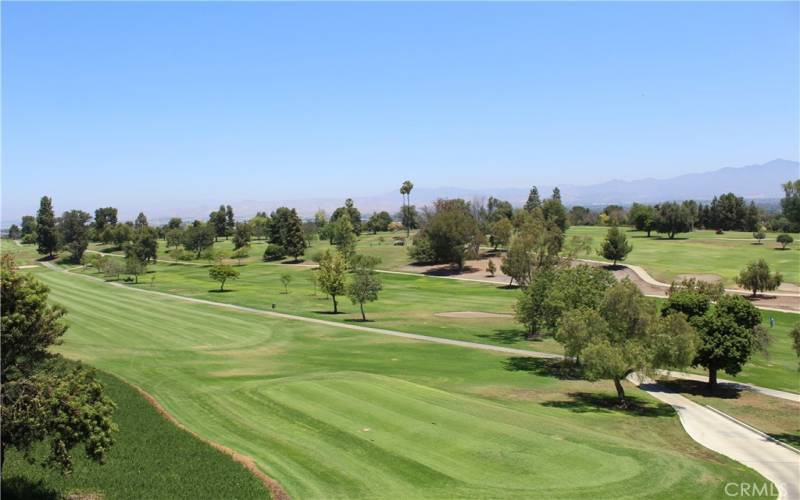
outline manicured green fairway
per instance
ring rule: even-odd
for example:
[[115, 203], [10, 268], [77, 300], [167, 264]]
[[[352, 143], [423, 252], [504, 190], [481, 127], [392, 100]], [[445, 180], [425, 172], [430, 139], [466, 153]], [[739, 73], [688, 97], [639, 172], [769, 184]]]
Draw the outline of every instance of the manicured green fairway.
[[[85, 458], [80, 450], [76, 453], [74, 471], [67, 477], [56, 471], [28, 463], [16, 450], [9, 451], [3, 469], [2, 497], [7, 500], [15, 499], [24, 500], [66, 497], [120, 499], [147, 498], [212, 498], [263, 499], [268, 495], [261, 482], [249, 471], [226, 455], [180, 429], [160, 415], [135, 389], [113, 376], [99, 371], [98, 376], [103, 383], [107, 394], [117, 405], [114, 419], [119, 428], [115, 443], [102, 466]], [[44, 443], [37, 447], [35, 456], [40, 459], [46, 456], [48, 449]]]
[[[477, 283], [431, 277], [380, 273], [384, 286], [379, 300], [366, 306], [368, 325], [407, 332], [486, 343], [519, 347], [548, 352], [563, 353], [561, 347], [551, 338], [526, 342], [521, 326], [513, 320], [513, 306], [520, 291], [506, 289], [490, 283]], [[230, 290], [220, 294], [215, 283], [209, 279], [207, 266], [160, 264], [151, 267], [151, 273], [141, 279], [138, 287], [269, 310], [275, 303], [277, 311], [335, 321], [350, 322], [361, 320], [357, 309], [345, 296], [340, 299], [340, 314], [332, 316], [332, 302], [319, 291], [315, 296], [310, 277], [315, 271], [308, 267], [276, 264], [255, 263], [236, 267], [241, 273], [240, 280], [229, 282], [225, 287]], [[800, 392], [800, 378], [797, 371], [797, 357], [792, 348], [788, 332], [794, 322], [800, 321], [799, 314], [763, 311], [766, 327], [770, 316], [776, 320], [775, 328], [769, 328], [773, 338], [768, 357], [758, 353], [735, 379], [777, 389]], [[508, 315], [485, 318], [463, 318], [441, 317], [438, 312], [473, 311]], [[284, 294], [279, 275], [288, 271], [293, 277], [288, 294]], [[732, 378], [722, 373], [723, 378]]]
[[[766, 260], [773, 271], [778, 271], [783, 274], [785, 282], [799, 284], [800, 278], [800, 236], [794, 234], [795, 242], [791, 249], [781, 251], [775, 241], [776, 233], [771, 233], [767, 236], [769, 240], [760, 245], [756, 244], [750, 233], [728, 232], [722, 235], [717, 235], [712, 231], [695, 231], [691, 233], [680, 234], [673, 240], [662, 238], [654, 232], [650, 238], [643, 232], [630, 230], [625, 232], [633, 246], [633, 250], [624, 262], [642, 266], [656, 279], [668, 283], [682, 274], [715, 274], [721, 277], [726, 285], [735, 285], [734, 279], [747, 264], [762, 258]], [[608, 229], [604, 227], [575, 226], [568, 229], [567, 235], [592, 236], [595, 247], [599, 247]], [[604, 260], [598, 254], [589, 258]]]
[[249, 455], [296, 498], [578, 497], [722, 498], [726, 481], [761, 481], [755, 472], [700, 447], [687, 437], [673, 411], [630, 386], [629, 392], [640, 401], [639, 414], [618, 412], [603, 405], [613, 390], [608, 383], [591, 384], [538, 375], [539, 362], [511, 363], [502, 355], [233, 312], [122, 289], [74, 275], [45, 270], [36, 273], [53, 288], [53, 299], [69, 309], [71, 327], [60, 350], [129, 380], [153, 394], [166, 409], [195, 432]]

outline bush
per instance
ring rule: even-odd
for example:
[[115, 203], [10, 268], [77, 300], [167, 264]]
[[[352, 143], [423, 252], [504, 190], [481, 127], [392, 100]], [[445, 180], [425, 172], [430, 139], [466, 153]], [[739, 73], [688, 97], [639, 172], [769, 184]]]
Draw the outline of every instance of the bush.
[[273, 261], [283, 259], [286, 255], [286, 250], [280, 245], [272, 244], [268, 244], [264, 252], [263, 257], [263, 261]]

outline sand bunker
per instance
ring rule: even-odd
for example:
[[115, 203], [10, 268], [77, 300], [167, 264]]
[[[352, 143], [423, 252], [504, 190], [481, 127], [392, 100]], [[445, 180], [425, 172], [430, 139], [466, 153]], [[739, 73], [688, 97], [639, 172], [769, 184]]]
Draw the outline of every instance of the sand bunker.
[[469, 319], [474, 318], [507, 318], [512, 316], [509, 314], [503, 314], [483, 312], [469, 311], [460, 311], [456, 312], [449, 312], [435, 313], [435, 316], [451, 318], [465, 318]]

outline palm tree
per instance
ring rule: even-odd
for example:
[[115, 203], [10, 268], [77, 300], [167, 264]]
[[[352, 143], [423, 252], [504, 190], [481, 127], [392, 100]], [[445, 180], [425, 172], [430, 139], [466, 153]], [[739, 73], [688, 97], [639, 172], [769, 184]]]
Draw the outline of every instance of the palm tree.
[[410, 193], [413, 188], [413, 184], [410, 180], [405, 180], [401, 186], [400, 191], [401, 195], [403, 195], [404, 206], [405, 208], [403, 214], [403, 223], [406, 227], [407, 231], [407, 238], [410, 234], [410, 199]]

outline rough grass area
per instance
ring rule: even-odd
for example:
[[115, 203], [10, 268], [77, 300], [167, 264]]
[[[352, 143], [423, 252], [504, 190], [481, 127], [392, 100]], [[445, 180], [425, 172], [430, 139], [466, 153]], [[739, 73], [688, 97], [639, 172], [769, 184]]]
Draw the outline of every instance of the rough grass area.
[[[118, 405], [114, 419], [120, 428], [115, 443], [103, 466], [87, 459], [78, 451], [74, 472], [68, 476], [28, 463], [15, 449], [9, 452], [3, 469], [2, 496], [5, 500], [17, 499], [22, 500], [70, 498], [104, 499], [175, 498], [189, 499], [202, 498], [261, 499], [268, 498], [268, 494], [261, 482], [241, 465], [233, 461], [230, 457], [170, 423], [132, 387], [112, 375], [98, 372], [107, 393]], [[35, 456], [40, 458], [46, 455], [47, 447], [43, 445], [37, 448]]]
[[70, 357], [85, 359], [144, 388], [192, 431], [249, 456], [295, 498], [554, 498], [639, 496], [649, 498], [722, 498], [727, 481], [763, 481], [754, 471], [699, 446], [686, 435], [672, 409], [629, 385], [627, 389], [636, 402], [628, 412], [613, 406], [613, 388], [609, 382], [590, 383], [558, 376], [542, 365], [514, 362], [502, 355], [242, 313], [145, 294], [64, 273], [42, 270], [38, 275], [52, 287], [54, 300], [68, 307], [71, 327], [60, 350]]

